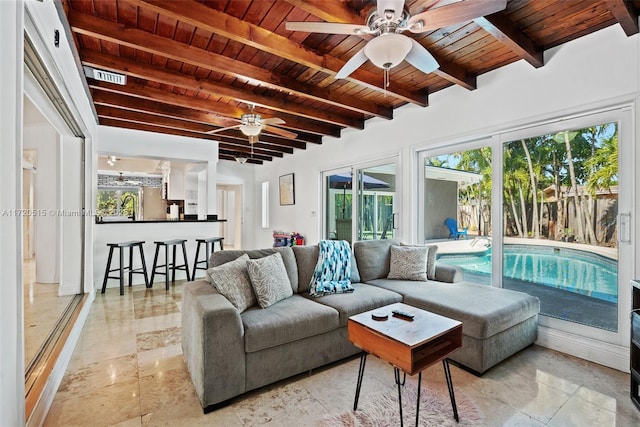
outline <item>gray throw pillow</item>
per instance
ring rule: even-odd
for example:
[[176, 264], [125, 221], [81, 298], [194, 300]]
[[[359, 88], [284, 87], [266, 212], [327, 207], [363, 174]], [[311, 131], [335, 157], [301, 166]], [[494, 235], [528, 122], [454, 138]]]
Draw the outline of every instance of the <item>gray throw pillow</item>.
[[257, 298], [258, 303], [262, 308], [266, 308], [276, 303], [293, 295], [289, 278], [280, 253], [276, 253], [266, 257], [246, 261], [247, 268], [253, 289]]
[[436, 262], [437, 252], [438, 248], [437, 245], [413, 245], [404, 243], [400, 243], [401, 246], [424, 247], [428, 248], [427, 261], [426, 268], [427, 280], [435, 280], [436, 268]]
[[424, 246], [402, 246], [392, 245], [390, 253], [390, 270], [387, 279], [394, 279], [420, 281], [427, 281], [426, 269], [427, 263], [428, 248]]
[[225, 297], [241, 312], [256, 304], [256, 298], [253, 291], [247, 268], [248, 255], [245, 254], [235, 260], [207, 270], [207, 276], [214, 287]]

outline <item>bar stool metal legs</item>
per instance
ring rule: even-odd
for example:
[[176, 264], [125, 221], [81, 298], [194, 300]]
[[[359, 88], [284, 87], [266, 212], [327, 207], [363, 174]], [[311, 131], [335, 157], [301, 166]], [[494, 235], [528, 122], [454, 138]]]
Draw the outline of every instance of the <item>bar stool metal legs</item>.
[[[124, 295], [124, 289], [125, 271], [128, 271], [128, 276], [129, 286], [131, 286], [133, 274], [143, 274], [146, 287], [150, 286], [149, 284], [143, 248], [144, 241], [129, 241], [118, 243], [108, 243], [109, 251], [101, 293], [105, 293], [108, 278], [119, 279], [120, 285], [120, 295]], [[137, 268], [133, 268], [133, 254], [135, 246], [139, 248], [141, 263], [141, 267]], [[119, 250], [119, 267], [111, 270], [111, 264], [113, 257], [114, 248]], [[128, 265], [125, 265], [125, 257], [124, 250], [129, 248]], [[108, 274], [118, 270], [118, 275], [111, 276]]]
[[[201, 239], [196, 239], [197, 244], [193, 267], [191, 280], [195, 280], [196, 270], [207, 270], [208, 266], [208, 261], [212, 252], [215, 250], [215, 242], [219, 243], [220, 250], [224, 250], [223, 243], [224, 237], [211, 237], [213, 238]], [[202, 244], [205, 244], [205, 255], [206, 255], [204, 260], [199, 260], [200, 248]], [[200, 264], [204, 264], [204, 267], [200, 266]]]
[[[165, 275], [165, 286], [166, 290], [169, 290], [169, 276], [171, 273], [171, 283], [175, 282], [175, 270], [184, 270], [186, 274], [187, 280], [190, 280], [190, 275], [188, 265], [186, 249], [185, 245], [186, 241], [185, 239], [174, 239], [176, 240], [158, 241], [154, 242], [156, 246], [152, 271], [151, 275], [150, 286], [153, 286], [155, 275]], [[180, 265], [176, 265], [177, 246], [182, 245], [183, 259], [184, 263]], [[161, 246], [165, 248], [165, 264], [158, 264], [158, 258]], [[171, 257], [169, 251], [169, 247], [171, 247]], [[164, 267], [164, 272], [162, 271], [162, 267]]]

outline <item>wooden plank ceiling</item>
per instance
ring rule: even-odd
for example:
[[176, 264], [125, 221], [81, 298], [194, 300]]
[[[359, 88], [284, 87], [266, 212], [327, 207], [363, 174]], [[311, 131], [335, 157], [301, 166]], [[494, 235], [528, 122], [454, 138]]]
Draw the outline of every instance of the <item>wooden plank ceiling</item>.
[[[441, 66], [437, 71], [425, 74], [405, 62], [390, 70], [390, 86], [383, 90], [383, 71], [368, 62], [345, 79], [334, 79], [336, 73], [372, 36], [334, 35], [287, 31], [286, 21], [322, 21], [363, 24], [369, 12], [377, 6], [375, 0], [225, 0], [63, 0], [63, 5], [82, 65], [97, 69], [121, 73], [127, 76], [126, 86], [86, 78], [100, 124], [219, 141], [220, 159], [233, 160], [238, 156], [249, 157], [248, 162], [258, 164], [305, 149], [308, 144], [321, 144], [323, 135], [339, 136], [343, 128], [363, 129], [367, 120], [375, 116], [392, 121], [395, 108], [410, 103], [428, 108], [428, 94], [457, 84], [470, 91], [477, 88], [477, 76], [522, 59], [537, 68], [544, 66], [543, 51], [611, 25], [619, 25], [628, 36], [637, 33], [640, 1], [608, 0], [509, 0], [505, 10], [482, 18], [419, 34], [405, 33], [427, 48]], [[241, 114], [249, 112], [250, 103], [263, 118], [279, 118], [286, 122], [277, 127], [296, 133], [296, 138], [289, 139], [264, 129], [254, 145], [236, 128], [208, 135], [213, 129], [238, 125]], [[405, 6], [413, 15], [453, 0], [407, 0]]]

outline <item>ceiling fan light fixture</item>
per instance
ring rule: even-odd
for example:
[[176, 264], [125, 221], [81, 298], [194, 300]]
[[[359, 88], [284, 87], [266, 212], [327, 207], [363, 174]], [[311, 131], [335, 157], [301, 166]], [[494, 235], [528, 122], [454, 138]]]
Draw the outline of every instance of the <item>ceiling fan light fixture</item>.
[[242, 125], [239, 128], [245, 136], [257, 136], [261, 131], [263, 127], [262, 124], [262, 117], [258, 114], [251, 113], [249, 114], [243, 114], [241, 118]]
[[249, 158], [241, 156], [236, 156], [235, 159], [239, 164], [245, 164]]
[[411, 39], [403, 35], [394, 33], [387, 33], [379, 36], [368, 42], [364, 49], [364, 52], [369, 60], [378, 67], [387, 70], [396, 66], [404, 60], [412, 47]]
[[262, 126], [259, 124], [243, 124], [239, 128], [244, 135], [247, 136], [258, 136], [262, 129]]

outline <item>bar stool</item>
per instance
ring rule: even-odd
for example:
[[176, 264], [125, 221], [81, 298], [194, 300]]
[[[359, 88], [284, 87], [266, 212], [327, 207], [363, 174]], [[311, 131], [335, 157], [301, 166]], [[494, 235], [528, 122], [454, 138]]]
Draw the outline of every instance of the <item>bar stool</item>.
[[[213, 238], [201, 239], [196, 239], [197, 245], [194, 261], [192, 272], [193, 274], [191, 280], [195, 280], [196, 270], [200, 269], [206, 271], [208, 267], [208, 261], [212, 252], [215, 250], [215, 243], [218, 242], [221, 250], [223, 250], [223, 237], [211, 237]], [[201, 244], [205, 244], [205, 248], [206, 256], [204, 260], [199, 260], [199, 255]], [[198, 266], [203, 263], [206, 265], [204, 267]]]
[[[129, 286], [132, 286], [132, 274], [143, 274], [147, 289], [150, 286], [147, 277], [147, 271], [143, 248], [144, 241], [126, 241], [128, 242], [112, 243], [106, 243], [109, 248], [109, 253], [101, 293], [105, 293], [107, 282], [109, 278], [119, 279], [120, 283], [120, 295], [124, 295], [124, 278], [125, 270], [128, 271]], [[133, 268], [133, 251], [135, 247], [139, 248], [142, 266], [138, 268]], [[119, 249], [119, 259], [120, 263], [118, 268], [111, 269], [111, 263], [114, 249]], [[125, 266], [124, 261], [124, 249], [129, 248], [129, 259], [128, 266]], [[111, 276], [108, 274], [115, 271], [119, 271], [119, 275]]]
[[[185, 245], [186, 241], [185, 239], [173, 239], [175, 240], [157, 241], [154, 242], [156, 246], [152, 271], [151, 276], [151, 286], [153, 286], [155, 275], [165, 275], [165, 280], [166, 290], [169, 290], [169, 275], [170, 269], [172, 276], [171, 283], [175, 282], [175, 270], [184, 270], [186, 274], [187, 280], [189, 280], [190, 276], [188, 267], [186, 249]], [[182, 245], [182, 249], [184, 264], [176, 265], [176, 250], [178, 245]], [[159, 252], [163, 245], [165, 249], [165, 264], [157, 265]], [[169, 248], [170, 246], [172, 249], [172, 254], [171, 261], [170, 263]], [[157, 270], [165, 266], [164, 272]]]

